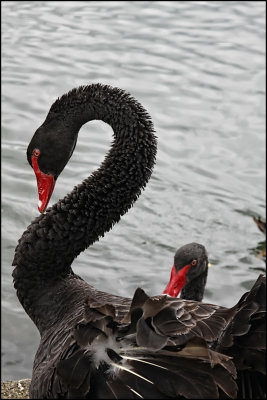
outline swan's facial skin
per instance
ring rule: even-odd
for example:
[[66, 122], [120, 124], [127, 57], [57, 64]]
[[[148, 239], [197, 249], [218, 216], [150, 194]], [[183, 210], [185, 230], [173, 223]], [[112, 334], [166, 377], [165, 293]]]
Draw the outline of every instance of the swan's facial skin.
[[55, 184], [57, 178], [64, 168], [72, 154], [76, 144], [76, 136], [68, 134], [68, 129], [57, 122], [49, 121], [51, 122], [45, 122], [35, 133], [27, 149], [27, 160], [34, 170], [36, 176], [39, 196], [38, 210], [42, 213], [45, 211], [52, 194]]
[[173, 297], [177, 297], [180, 292], [185, 285], [203, 273], [207, 269], [208, 265], [208, 258], [205, 247], [199, 244], [195, 243], [190, 243], [178, 249], [175, 255], [174, 260], [174, 264], [172, 268], [170, 280], [163, 293], [163, 294], [167, 294]]

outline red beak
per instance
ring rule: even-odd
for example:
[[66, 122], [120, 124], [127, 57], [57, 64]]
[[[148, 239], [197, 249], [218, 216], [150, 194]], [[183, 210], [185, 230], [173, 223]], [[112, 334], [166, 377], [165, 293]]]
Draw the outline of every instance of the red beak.
[[32, 156], [32, 164], [36, 177], [39, 196], [38, 209], [40, 213], [44, 213], [51, 197], [55, 185], [55, 181], [53, 176], [48, 174], [43, 173], [39, 168], [38, 164], [37, 159], [36, 157]]
[[173, 297], [177, 297], [186, 282], [186, 273], [190, 267], [192, 265], [188, 264], [177, 272], [176, 271], [175, 266], [174, 264], [172, 268], [170, 280], [168, 284], [163, 292], [163, 294], [168, 294], [168, 295]]

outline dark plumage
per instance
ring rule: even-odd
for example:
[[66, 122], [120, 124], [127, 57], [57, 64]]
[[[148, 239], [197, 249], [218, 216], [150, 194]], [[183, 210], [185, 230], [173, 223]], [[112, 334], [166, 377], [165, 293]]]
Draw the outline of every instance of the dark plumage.
[[[237, 305], [233, 308], [236, 314], [232, 323], [227, 326], [223, 331], [221, 337], [212, 343], [212, 348], [221, 353], [226, 354], [232, 357], [236, 368], [237, 374], [236, 380], [238, 389], [237, 398], [263, 398], [266, 394], [265, 363], [266, 351], [266, 321], [265, 317], [266, 309], [266, 288], [265, 277], [260, 276], [251, 291], [243, 295]], [[182, 299], [189, 300], [201, 301], [203, 297], [205, 288], [208, 271], [208, 258], [206, 250], [203, 245], [196, 243], [191, 243], [185, 245], [178, 249], [174, 257], [174, 266], [175, 274], [171, 276], [172, 285], [166, 286], [172, 290], [173, 285], [180, 286]], [[184, 284], [182, 288], [178, 281], [183, 280], [183, 275], [185, 275]], [[165, 289], [164, 294], [169, 292]], [[184, 274], [179, 274], [184, 270]], [[185, 268], [190, 265], [189, 269]]]
[[[258, 329], [264, 316], [261, 293], [264, 289], [264, 277], [260, 277], [252, 290], [241, 299], [237, 306], [229, 309], [215, 305], [164, 296], [148, 297], [142, 289], [137, 289], [132, 300], [102, 292], [89, 285], [72, 271], [71, 265], [75, 257], [107, 232], [133, 204], [150, 178], [156, 155], [156, 140], [150, 117], [139, 103], [122, 90], [98, 84], [74, 89], [56, 101], [52, 106], [44, 122], [34, 135], [28, 147], [27, 157], [36, 174], [39, 194], [39, 209], [43, 213], [47, 205], [57, 178], [72, 155], [80, 127], [89, 120], [100, 119], [110, 124], [114, 132], [114, 140], [110, 150], [99, 169], [31, 223], [20, 239], [15, 252], [13, 278], [18, 297], [22, 305], [39, 330], [41, 339], [34, 361], [30, 394], [31, 398], [199, 398], [236, 397], [237, 392], [235, 359], [226, 354], [234, 350], [235, 332], [240, 335], [238, 345], [242, 347], [242, 338], [248, 338], [254, 328]], [[223, 351], [216, 351], [219, 345]], [[241, 311], [242, 321], [238, 322]]]

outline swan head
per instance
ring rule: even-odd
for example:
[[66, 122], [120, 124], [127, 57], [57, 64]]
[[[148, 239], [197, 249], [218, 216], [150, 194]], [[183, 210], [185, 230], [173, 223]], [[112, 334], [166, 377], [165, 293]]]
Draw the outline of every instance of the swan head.
[[198, 277], [207, 272], [208, 264], [208, 256], [205, 248], [203, 245], [196, 243], [190, 243], [185, 245], [178, 249], [174, 257], [174, 264], [172, 268], [170, 280], [163, 293], [163, 294], [167, 294], [173, 297], [177, 297], [181, 290], [188, 284]]
[[51, 197], [57, 179], [60, 174], [69, 160], [76, 145], [77, 135], [73, 135], [73, 133], [59, 121], [53, 120], [48, 121], [46, 120], [43, 125], [39, 127], [33, 136], [27, 148], [27, 158], [29, 163], [32, 167], [36, 176], [39, 197], [38, 208], [41, 213], [44, 213]]

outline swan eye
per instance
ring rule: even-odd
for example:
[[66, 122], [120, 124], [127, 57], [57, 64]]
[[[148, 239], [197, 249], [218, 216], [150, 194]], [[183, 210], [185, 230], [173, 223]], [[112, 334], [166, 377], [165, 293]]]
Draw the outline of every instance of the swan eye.
[[197, 260], [192, 260], [191, 262], [191, 266], [195, 266], [197, 264]]
[[38, 149], [34, 149], [33, 152], [33, 156], [37, 158], [38, 158], [40, 154], [40, 150]]

